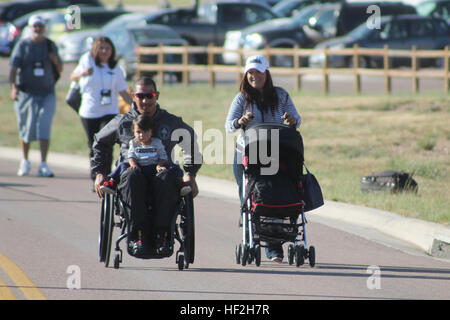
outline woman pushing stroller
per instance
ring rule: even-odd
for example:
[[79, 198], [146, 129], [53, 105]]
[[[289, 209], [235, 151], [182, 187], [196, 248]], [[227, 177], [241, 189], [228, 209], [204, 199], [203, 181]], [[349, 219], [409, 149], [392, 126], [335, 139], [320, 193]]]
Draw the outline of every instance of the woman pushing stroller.
[[[252, 56], [247, 59], [243, 77], [240, 84], [240, 91], [235, 97], [232, 102], [226, 119], [225, 128], [227, 132], [232, 133], [239, 129], [245, 130], [249, 126], [254, 124], [267, 122], [276, 123], [284, 123], [297, 129], [301, 123], [301, 118], [288, 94], [283, 88], [274, 86], [269, 69], [269, 63], [264, 56]], [[242, 155], [244, 144], [244, 139], [242, 133], [238, 139], [234, 157], [233, 168], [234, 175], [239, 188], [239, 195], [242, 204], [243, 196], [243, 185], [242, 178], [243, 174]], [[278, 242], [268, 243], [266, 250], [267, 258], [277, 262], [282, 262], [283, 258], [283, 251], [281, 243]]]

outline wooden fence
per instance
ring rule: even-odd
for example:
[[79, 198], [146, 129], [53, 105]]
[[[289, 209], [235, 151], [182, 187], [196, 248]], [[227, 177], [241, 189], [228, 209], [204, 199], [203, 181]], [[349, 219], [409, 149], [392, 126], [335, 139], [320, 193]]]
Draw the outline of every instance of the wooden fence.
[[[448, 93], [450, 89], [449, 66], [449, 46], [442, 50], [417, 50], [413, 46], [412, 50], [398, 50], [390, 49], [386, 46], [382, 49], [373, 49], [361, 48], [356, 45], [352, 48], [342, 49], [331, 49], [267, 48], [257, 51], [241, 50], [226, 50], [222, 47], [215, 47], [211, 45], [204, 47], [183, 46], [175, 47], [158, 45], [158, 47], [138, 47], [137, 53], [138, 57], [137, 76], [143, 71], [157, 72], [158, 82], [163, 83], [165, 72], [176, 72], [181, 73], [182, 83], [188, 87], [190, 80], [190, 72], [204, 72], [209, 74], [209, 83], [210, 87], [216, 86], [216, 73], [235, 73], [236, 81], [240, 82], [244, 69], [243, 62], [245, 57], [254, 54], [260, 54], [269, 58], [276, 55], [293, 57], [293, 67], [271, 67], [271, 74], [291, 76], [294, 78], [294, 86], [301, 91], [301, 79], [303, 75], [317, 74], [322, 76], [322, 90], [325, 94], [329, 92], [330, 75], [352, 75], [354, 79], [354, 88], [356, 93], [361, 93], [361, 76], [378, 76], [384, 78], [385, 92], [389, 94], [392, 88], [391, 81], [393, 77], [411, 78], [412, 92], [417, 93], [419, 89], [419, 78], [437, 78], [443, 80], [443, 90]], [[353, 68], [329, 68], [328, 63], [329, 57], [335, 55], [353, 57]], [[360, 58], [366, 56], [382, 56], [383, 66], [379, 68], [361, 68], [359, 64]], [[322, 68], [312, 68], [305, 65], [300, 65], [301, 57], [305, 58], [317, 54], [323, 54], [324, 62]], [[230, 65], [216, 64], [217, 57], [225, 52], [239, 54], [237, 65]], [[419, 68], [419, 61], [426, 58], [443, 59], [443, 68]], [[391, 59], [400, 57], [411, 59], [411, 68], [391, 69]], [[191, 63], [192, 55], [205, 54], [207, 58], [207, 64], [197, 64]], [[157, 63], [141, 63], [140, 55], [157, 55]], [[165, 63], [164, 57], [171, 54], [181, 56], [181, 63]]]

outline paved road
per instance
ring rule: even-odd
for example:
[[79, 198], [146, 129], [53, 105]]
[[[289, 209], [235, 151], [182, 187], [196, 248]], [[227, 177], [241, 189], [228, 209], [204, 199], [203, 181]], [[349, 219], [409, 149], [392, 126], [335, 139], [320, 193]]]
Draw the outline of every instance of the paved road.
[[[266, 300], [333, 299], [450, 299], [450, 263], [417, 253], [410, 253], [333, 228], [327, 225], [312, 220], [307, 226], [309, 241], [317, 249], [317, 263], [315, 268], [289, 266], [286, 262], [279, 264], [271, 262], [264, 258], [260, 267], [236, 265], [234, 259], [234, 246], [241, 238], [240, 230], [237, 226], [238, 204], [233, 201], [223, 201], [205, 196], [205, 192], [196, 199], [196, 235], [197, 249], [195, 261], [188, 270], [178, 271], [174, 257], [160, 260], [139, 260], [126, 255], [120, 269], [106, 268], [98, 260], [99, 199], [89, 191], [90, 184], [86, 172], [53, 167], [56, 178], [16, 177], [18, 161], [0, 159], [0, 299], [90, 299], [239, 300], [243, 299]], [[80, 289], [67, 289], [79, 285]], [[35, 163], [33, 174], [38, 167]]]

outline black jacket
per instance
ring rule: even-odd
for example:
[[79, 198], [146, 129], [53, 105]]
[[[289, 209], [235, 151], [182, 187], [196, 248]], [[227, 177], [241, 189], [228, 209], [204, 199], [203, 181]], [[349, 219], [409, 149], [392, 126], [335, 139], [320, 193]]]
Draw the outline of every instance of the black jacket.
[[[195, 175], [200, 168], [202, 163], [202, 156], [198, 149], [197, 139], [193, 129], [181, 120], [183, 119], [174, 115], [161, 108], [157, 104], [157, 111], [153, 117], [155, 121], [156, 125], [153, 135], [161, 140], [166, 150], [170, 163], [172, 163], [172, 150], [178, 143], [182, 150], [184, 160], [183, 167], [186, 172]], [[133, 103], [130, 111], [125, 114], [119, 114], [97, 133], [94, 138], [93, 149], [94, 155], [91, 159], [91, 173], [96, 174], [101, 173], [105, 175], [109, 172], [109, 168], [106, 167], [107, 159], [112, 157], [114, 144], [120, 144], [120, 161], [126, 161], [129, 145], [129, 141], [134, 138], [132, 127], [132, 122], [139, 114], [137, 106]]]

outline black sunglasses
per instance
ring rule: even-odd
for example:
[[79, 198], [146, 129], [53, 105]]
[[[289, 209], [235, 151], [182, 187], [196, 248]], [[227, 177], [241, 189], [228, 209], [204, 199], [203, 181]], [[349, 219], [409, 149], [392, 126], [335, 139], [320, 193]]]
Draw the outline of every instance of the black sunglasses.
[[146, 98], [148, 99], [152, 99], [152, 98], [156, 97], [157, 92], [153, 92], [147, 93], [138, 92], [134, 94], [138, 99], [142, 100]]

